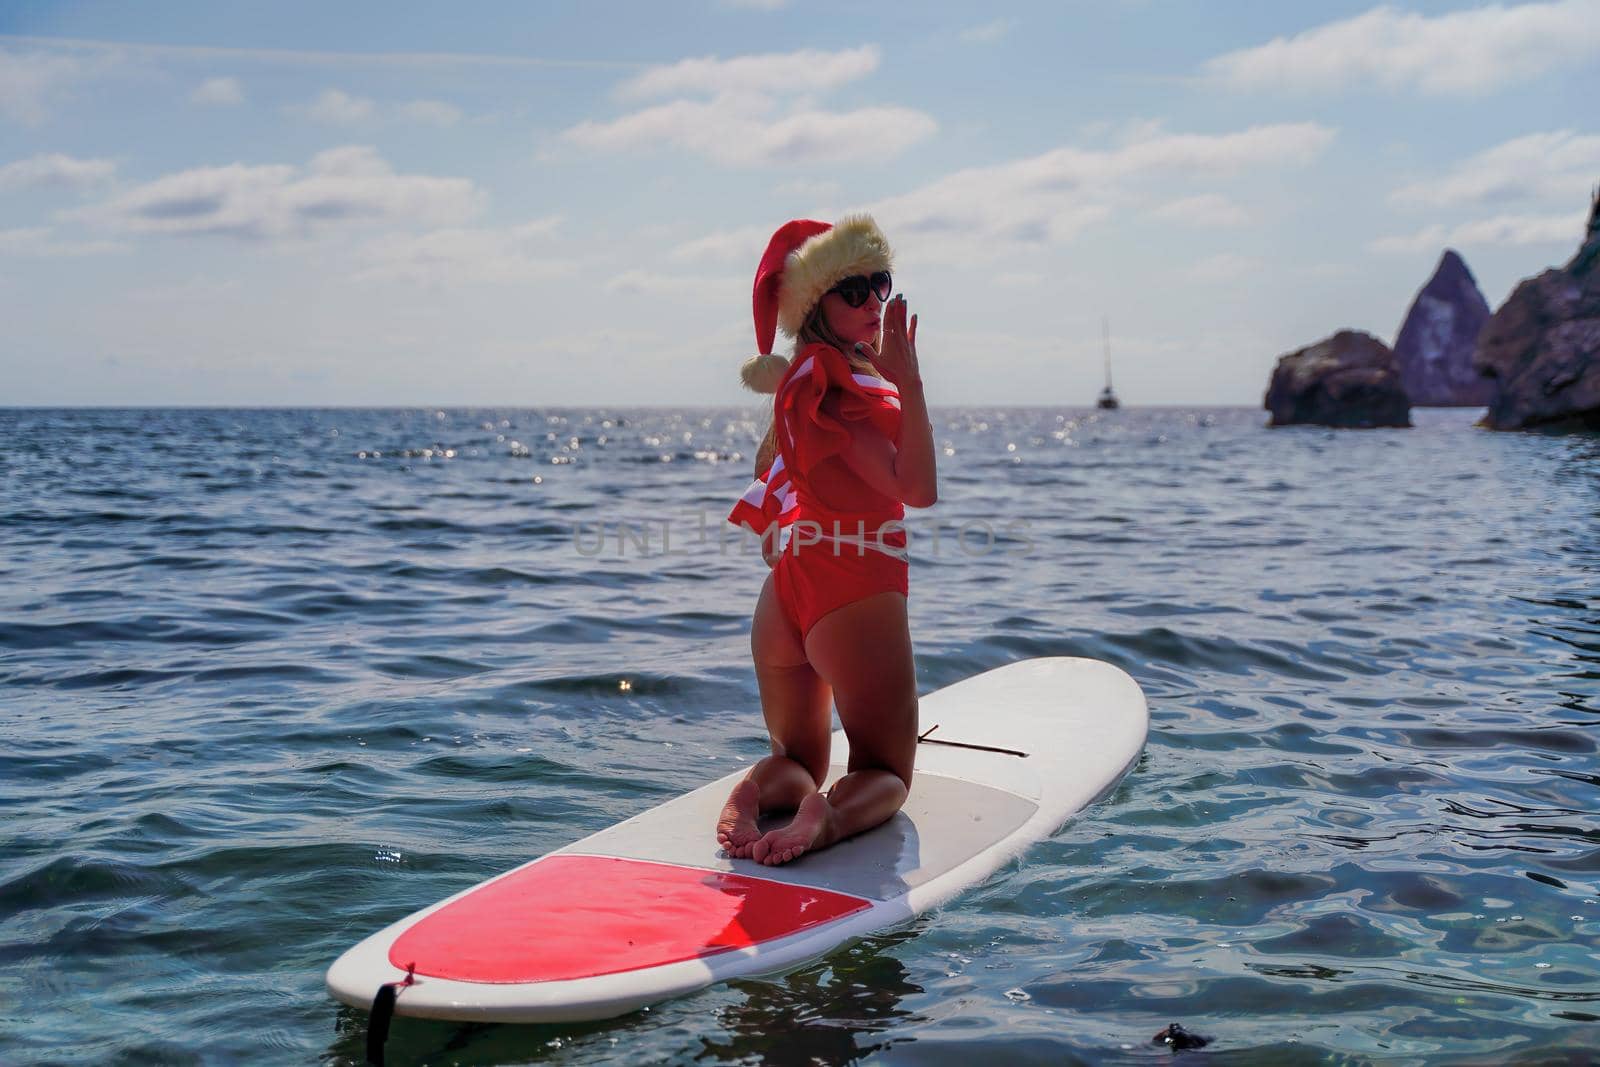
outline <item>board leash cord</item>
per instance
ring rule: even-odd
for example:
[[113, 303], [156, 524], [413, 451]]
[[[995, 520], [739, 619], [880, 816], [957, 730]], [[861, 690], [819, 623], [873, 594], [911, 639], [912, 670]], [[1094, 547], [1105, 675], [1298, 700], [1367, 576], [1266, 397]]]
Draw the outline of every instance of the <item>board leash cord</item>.
[[414, 984], [415, 962], [407, 964], [407, 973], [404, 979], [386, 983], [380, 986], [370, 1009], [366, 1043], [366, 1061], [375, 1067], [384, 1067], [384, 1049], [399, 992]]
[[931, 738], [931, 734], [939, 728], [939, 724], [935, 724], [918, 736], [918, 742], [922, 743], [955, 747], [1006, 754], [1026, 758], [1029, 754], [1023, 751], [1001, 747], [989, 746], [974, 743], [960, 742]]

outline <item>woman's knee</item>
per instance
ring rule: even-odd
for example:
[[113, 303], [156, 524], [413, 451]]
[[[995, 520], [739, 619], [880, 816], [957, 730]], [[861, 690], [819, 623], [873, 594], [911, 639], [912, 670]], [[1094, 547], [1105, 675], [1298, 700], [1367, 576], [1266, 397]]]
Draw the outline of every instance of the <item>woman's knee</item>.
[[792, 719], [783, 723], [768, 722], [771, 756], [786, 759], [802, 767], [819, 786], [827, 776], [831, 754], [831, 720], [825, 717], [819, 720], [801, 721]]
[[773, 754], [761, 760], [752, 768], [751, 775], [763, 782], [763, 794], [768, 793], [798, 782], [810, 782], [808, 791], [818, 789], [826, 778], [827, 766], [826, 755], [822, 757], [820, 770], [804, 760], [792, 756], [775, 741], [772, 746]]
[[850, 775], [862, 771], [879, 771], [898, 781], [908, 795], [914, 775], [914, 750], [911, 756], [902, 759], [856, 758], [853, 749], [847, 770]]

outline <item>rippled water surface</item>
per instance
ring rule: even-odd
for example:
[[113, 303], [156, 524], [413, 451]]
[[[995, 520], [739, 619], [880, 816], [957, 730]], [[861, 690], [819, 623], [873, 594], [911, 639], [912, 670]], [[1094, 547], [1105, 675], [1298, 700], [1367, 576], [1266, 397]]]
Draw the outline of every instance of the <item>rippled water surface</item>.
[[[1421, 411], [1412, 431], [1267, 430], [1252, 410], [939, 409], [942, 500], [912, 521], [912, 625], [923, 692], [1026, 656], [1089, 655], [1129, 670], [1149, 697], [1153, 723], [1145, 757], [1113, 795], [943, 910], [777, 979], [731, 983], [604, 1024], [530, 1027], [395, 1021], [391, 1063], [950, 1063], [1153, 1063], [1175, 1058], [1149, 1039], [1172, 1020], [1213, 1039], [1195, 1063], [1583, 1063], [1600, 1043], [1600, 681], [1600, 438], [1495, 435], [1472, 428], [1473, 411]], [[403, 914], [757, 759], [766, 751], [746, 635], [765, 567], [721, 517], [747, 482], [760, 423], [756, 409], [0, 411], [0, 1062], [360, 1062], [364, 1017], [327, 999], [321, 976], [340, 951]]]

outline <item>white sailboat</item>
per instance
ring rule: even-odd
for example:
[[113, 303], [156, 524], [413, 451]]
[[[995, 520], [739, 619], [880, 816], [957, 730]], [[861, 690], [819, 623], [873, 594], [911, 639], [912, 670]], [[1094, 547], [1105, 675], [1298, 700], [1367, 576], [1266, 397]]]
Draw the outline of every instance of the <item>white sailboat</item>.
[[1120, 403], [1115, 394], [1112, 386], [1109, 338], [1109, 325], [1108, 318], [1103, 318], [1104, 355], [1105, 365], [1105, 385], [1098, 397], [1096, 407], [1103, 410], [1115, 410], [1120, 407]]

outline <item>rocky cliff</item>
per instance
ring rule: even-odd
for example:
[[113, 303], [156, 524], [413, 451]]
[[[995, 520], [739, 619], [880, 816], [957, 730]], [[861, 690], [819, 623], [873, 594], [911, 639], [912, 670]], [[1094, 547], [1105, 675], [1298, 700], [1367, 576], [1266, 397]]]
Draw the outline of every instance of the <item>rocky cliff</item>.
[[1494, 398], [1494, 382], [1481, 376], [1472, 363], [1480, 331], [1491, 316], [1489, 308], [1471, 272], [1455, 250], [1446, 250], [1429, 281], [1416, 295], [1397, 335], [1394, 352], [1404, 388], [1414, 406], [1484, 406]]
[[1272, 412], [1271, 426], [1310, 424], [1347, 428], [1410, 427], [1410, 405], [1390, 348], [1378, 339], [1361, 331], [1344, 330], [1315, 344], [1280, 357], [1273, 374], [1263, 405]]
[[1596, 188], [1583, 245], [1567, 265], [1523, 281], [1484, 327], [1474, 356], [1475, 367], [1495, 380], [1496, 391], [1481, 425], [1498, 430], [1600, 430], [1600, 188]]

